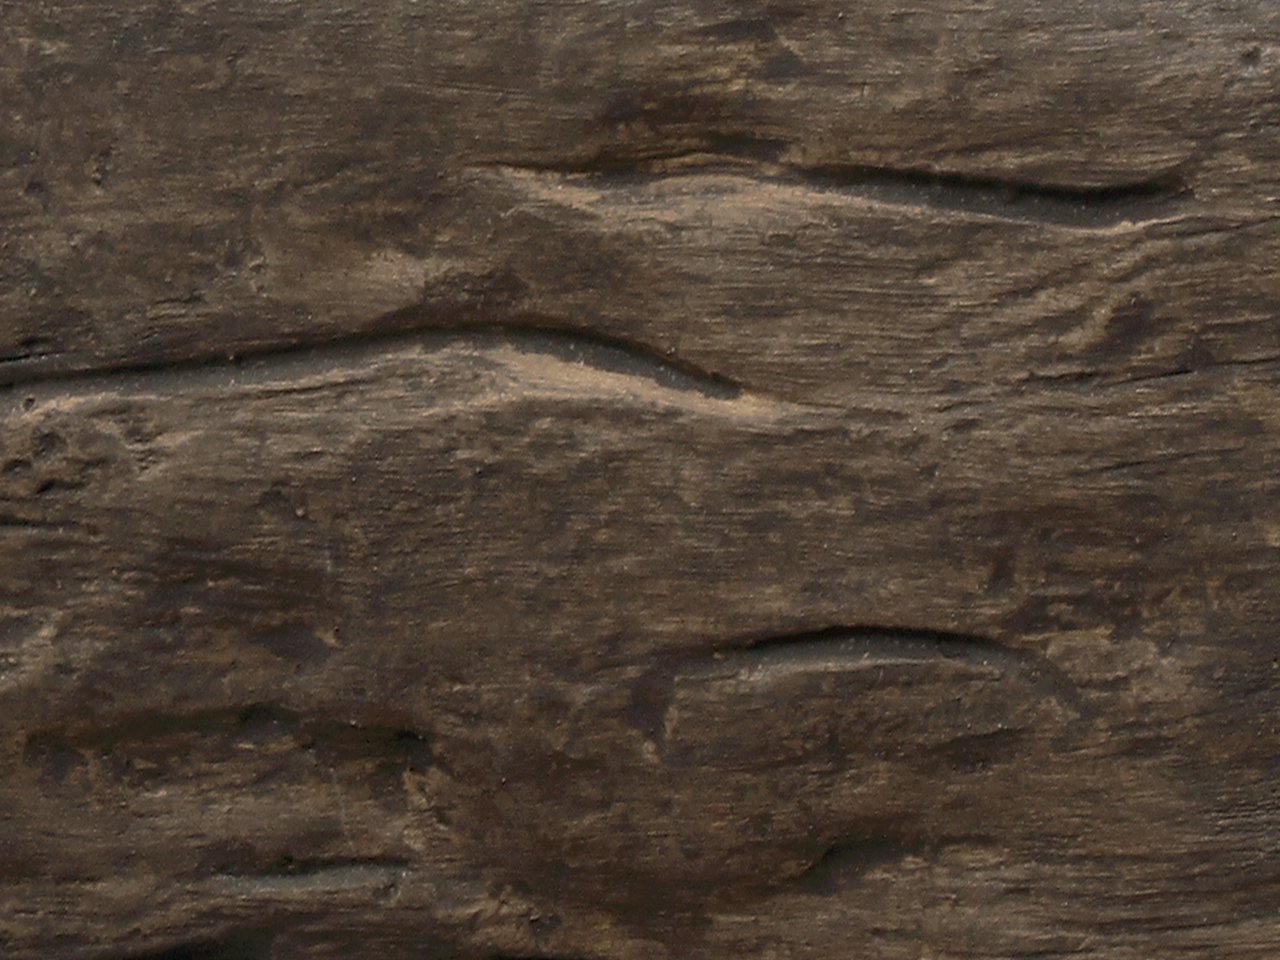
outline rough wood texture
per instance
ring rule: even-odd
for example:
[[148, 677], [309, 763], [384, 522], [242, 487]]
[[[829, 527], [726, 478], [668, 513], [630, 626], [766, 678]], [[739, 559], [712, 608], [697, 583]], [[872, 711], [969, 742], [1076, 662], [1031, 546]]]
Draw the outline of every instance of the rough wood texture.
[[0, 358], [0, 953], [15, 958], [278, 960], [341, 958], [1273, 957], [1280, 938], [1280, 644], [1279, 179], [1280, 8], [1268, 3], [861, 4], [420, 2], [86, 3], [0, 4]]

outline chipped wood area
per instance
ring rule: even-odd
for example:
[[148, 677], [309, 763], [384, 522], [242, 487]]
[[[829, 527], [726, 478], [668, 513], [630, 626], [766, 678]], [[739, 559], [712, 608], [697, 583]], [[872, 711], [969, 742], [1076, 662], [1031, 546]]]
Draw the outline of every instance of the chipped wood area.
[[0, 5], [0, 700], [0, 953], [21, 960], [492, 958], [1273, 957], [1279, 940], [1280, 496], [1280, 109], [1280, 8], [1271, 2], [893, 3], [412, 2], [64, 2]]

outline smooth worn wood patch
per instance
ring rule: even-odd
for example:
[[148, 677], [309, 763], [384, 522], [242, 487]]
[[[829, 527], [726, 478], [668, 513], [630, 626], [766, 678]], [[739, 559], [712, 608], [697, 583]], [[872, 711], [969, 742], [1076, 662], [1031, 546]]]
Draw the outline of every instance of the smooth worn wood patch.
[[93, 960], [401, 958], [1271, 957], [1276, 941], [1280, 449], [1275, 106], [1280, 27], [1274, 5], [943, 3], [908, 11], [891, 4], [416, 3], [62, 3], [0, 8], [0, 217], [0, 565], [0, 954]]

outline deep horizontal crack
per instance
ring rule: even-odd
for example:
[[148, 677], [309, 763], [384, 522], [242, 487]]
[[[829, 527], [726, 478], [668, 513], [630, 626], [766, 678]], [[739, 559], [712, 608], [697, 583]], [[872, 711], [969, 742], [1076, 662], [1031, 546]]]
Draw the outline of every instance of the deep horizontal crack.
[[507, 345], [521, 352], [546, 354], [557, 359], [603, 371], [641, 377], [668, 389], [692, 391], [714, 399], [735, 399], [743, 390], [736, 381], [640, 342], [578, 328], [567, 322], [547, 317], [472, 318], [463, 312], [435, 315], [416, 305], [385, 316], [375, 324], [379, 331], [315, 342], [290, 342], [229, 355], [220, 353], [173, 360], [107, 364], [86, 369], [60, 369], [55, 365], [46, 368], [0, 369], [0, 386], [20, 382], [65, 382], [109, 374], [177, 373], [237, 366], [279, 359], [304, 359], [310, 356], [333, 357], [415, 341], [442, 348], [457, 342], [475, 342], [493, 346]]
[[[664, 353], [644, 343], [576, 327], [552, 317], [522, 316], [509, 319], [469, 321], [467, 317], [448, 317], [434, 320], [426, 329], [466, 337], [492, 337], [522, 352], [545, 354], [565, 362], [578, 364], [598, 370], [643, 378], [669, 389], [693, 391], [714, 399], [735, 399], [742, 391], [741, 385], [729, 378], [671, 354]], [[403, 312], [411, 315], [422, 311], [416, 307]]]
[[856, 665], [865, 664], [928, 662], [943, 660], [964, 660], [979, 666], [999, 667], [1013, 660], [1013, 654], [1001, 645], [982, 637], [917, 629], [869, 626], [825, 628], [817, 631], [761, 638], [739, 645], [731, 651], [721, 651], [719, 663], [752, 664], [758, 669], [779, 668], [818, 668], [829, 663]]
[[808, 167], [797, 172], [813, 185], [853, 190], [892, 202], [910, 203], [1025, 220], [1038, 220], [1076, 227], [1107, 227], [1126, 220], [1137, 222], [1169, 216], [1173, 202], [1190, 197], [1190, 189], [1177, 174], [1163, 174], [1133, 182], [1093, 187], [1038, 183], [997, 177], [858, 165]]
[[104, 960], [268, 960], [272, 952], [272, 944], [276, 934], [272, 931], [255, 929], [246, 931], [239, 930], [217, 937], [182, 942], [143, 953], [113, 953], [105, 955]]
[[1169, 218], [1193, 193], [1179, 172], [1167, 171], [1134, 181], [1088, 186], [1066, 183], [1047, 183], [990, 175], [861, 164], [828, 164], [806, 165], [785, 162], [785, 142], [736, 136], [709, 136], [697, 144], [662, 153], [655, 150], [626, 156], [604, 153], [579, 161], [518, 161], [497, 163], [492, 166], [557, 175], [591, 176], [622, 183], [678, 175], [729, 171], [760, 178], [799, 182], [817, 189], [838, 190], [890, 203], [960, 211], [1018, 220], [1033, 220], [1081, 228], [1106, 228], [1125, 221], [1140, 222]]

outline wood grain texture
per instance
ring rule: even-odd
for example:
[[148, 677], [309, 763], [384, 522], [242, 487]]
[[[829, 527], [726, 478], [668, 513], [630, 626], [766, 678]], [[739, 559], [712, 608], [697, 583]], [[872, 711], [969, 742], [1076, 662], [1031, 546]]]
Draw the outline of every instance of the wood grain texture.
[[[893, 4], [685, 4], [389, 2], [362, 9], [336, 3], [67, 3], [4, 5], [3, 106], [6, 120], [0, 210], [8, 225], [1, 290], [0, 377], [11, 380], [72, 369], [205, 358], [386, 329], [389, 314], [422, 304], [436, 308], [392, 327], [457, 321], [457, 301], [500, 314], [527, 287], [565, 280], [579, 299], [614, 289], [699, 291], [703, 282], [678, 272], [649, 276], [634, 239], [597, 242], [581, 211], [525, 211], [529, 198], [479, 175], [497, 165], [570, 172], [630, 171], [718, 159], [795, 174], [899, 185], [927, 202], [934, 176], [960, 207], [1029, 191], [1032, 207], [1116, 206], [1193, 194], [1208, 216], [1191, 230], [1273, 220], [1280, 144], [1273, 92], [1280, 77], [1280, 15], [1270, 3], [1119, 2], [1059, 4], [945, 2], [905, 11]], [[824, 192], [799, 198], [764, 192], [761, 237], [746, 210], [736, 224], [725, 202], [667, 200], [649, 230], [731, 233], [714, 241], [742, 266], [770, 253], [765, 238], [798, 254], [839, 256], [850, 231], [891, 256], [904, 243], [929, 249], [876, 280], [904, 298], [923, 280], [943, 283], [931, 293], [960, 305], [996, 291], [933, 275], [973, 256], [994, 255], [996, 275], [1021, 260], [1002, 294], [1016, 298], [1070, 282], [1072, 263], [1119, 266], [1151, 232], [1077, 240], [1040, 264], [1033, 252], [1059, 238], [981, 235], [1000, 226], [925, 213], [941, 221], [920, 230]], [[1171, 259], [1221, 273], [1223, 262], [1254, 264], [1242, 287], [1246, 321], [1274, 294], [1266, 240], [1241, 259], [1222, 246]], [[632, 299], [613, 312], [599, 301], [561, 322], [632, 327], [665, 305]], [[566, 267], [522, 263], [542, 241], [546, 218]], [[1108, 306], [1067, 296], [1065, 308], [1037, 309], [1040, 315], [1104, 314]], [[686, 347], [682, 315], [672, 329], [652, 342]], [[868, 268], [856, 245], [830, 270]], [[1131, 283], [1167, 289], [1163, 278], [1140, 270]], [[732, 277], [709, 277], [711, 290], [727, 294]], [[774, 289], [799, 290], [800, 278], [780, 277]], [[1107, 290], [1142, 295], [1110, 277]]]
[[0, 218], [0, 833], [0, 954], [93, 960], [387, 958], [1271, 957], [1279, 940], [1276, 748], [1280, 732], [1280, 438], [1275, 105], [1280, 17], [1272, 4], [941, 2], [916, 10], [888, 4], [414, 3], [88, 3], [0, 4]]
[[[95, 377], [16, 392], [5, 421], [6, 702], [12, 878], [6, 935], [14, 955], [42, 955], [56, 931], [127, 943], [143, 910], [167, 939], [197, 940], [246, 916], [341, 928], [357, 906], [398, 930], [387, 885], [513, 883], [531, 912], [562, 918], [545, 946], [524, 932], [469, 931], [466, 951], [714, 949], [721, 930], [704, 911], [783, 909], [783, 928], [830, 900], [860, 902], [864, 874], [892, 873], [926, 903], [985, 875], [1059, 937], [1083, 921], [1047, 911], [1090, 883], [1118, 914], [1102, 946], [1121, 946], [1148, 910], [1215, 909], [1231, 924], [1270, 918], [1274, 856], [1259, 839], [1275, 809], [1268, 772], [1276, 697], [1269, 567], [1279, 526], [1275, 468], [1275, 370], [1269, 365], [1095, 388], [942, 414], [817, 409], [749, 396], [709, 397], [697, 381], [617, 350], [550, 338], [415, 339], [179, 373]], [[187, 884], [165, 911], [144, 907], [171, 876]], [[100, 885], [109, 901], [77, 896], [50, 912], [51, 893]], [[429, 910], [421, 922], [449, 941], [460, 934]], [[1132, 883], [1149, 888], [1145, 907], [1119, 897]]]

